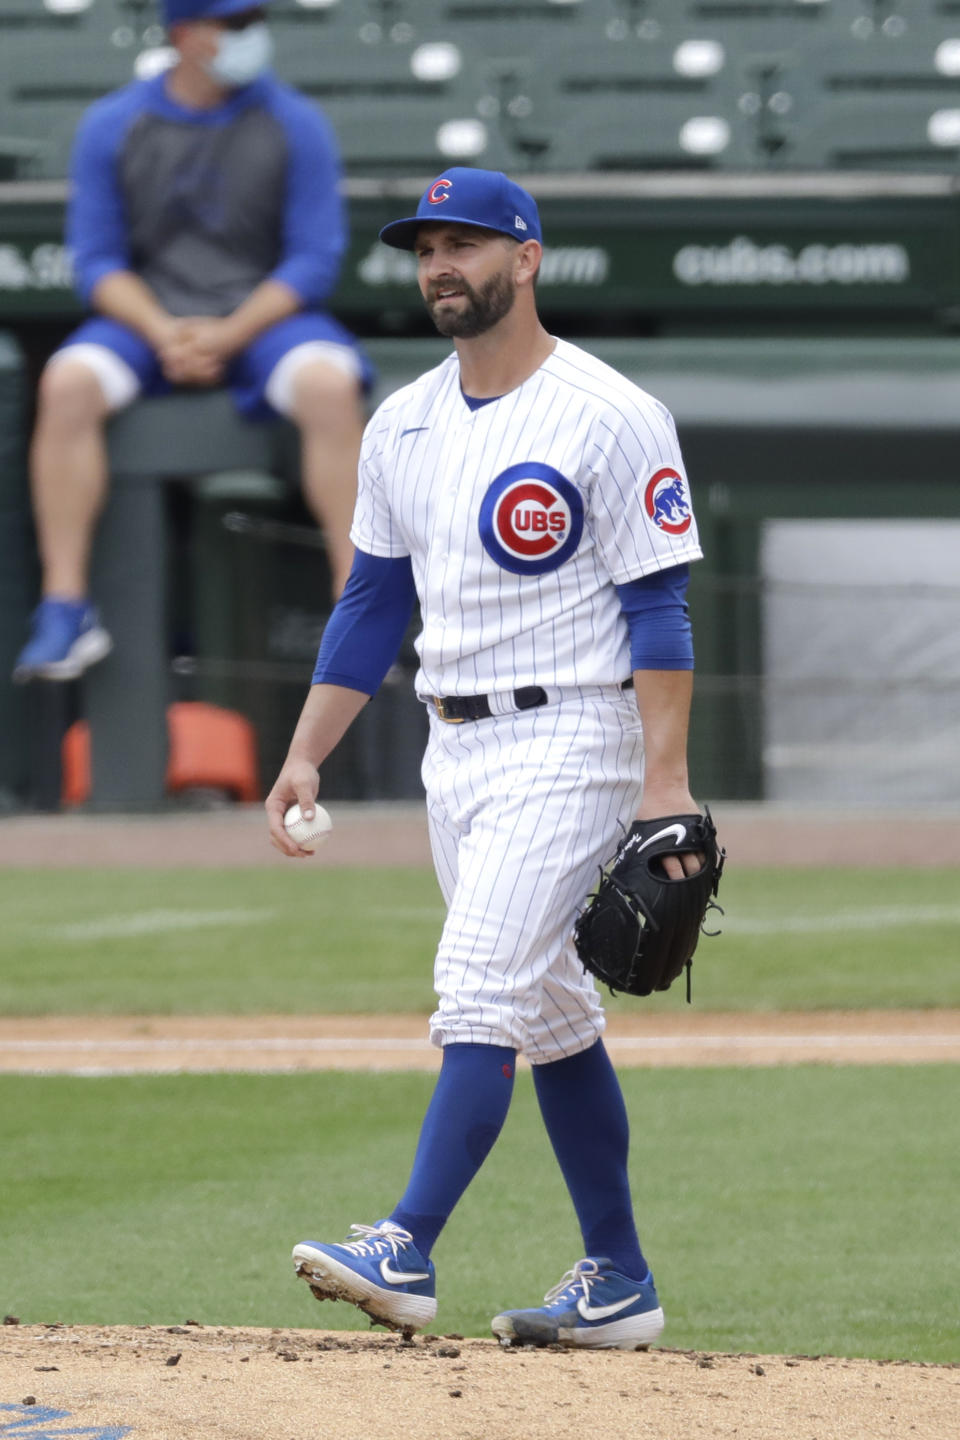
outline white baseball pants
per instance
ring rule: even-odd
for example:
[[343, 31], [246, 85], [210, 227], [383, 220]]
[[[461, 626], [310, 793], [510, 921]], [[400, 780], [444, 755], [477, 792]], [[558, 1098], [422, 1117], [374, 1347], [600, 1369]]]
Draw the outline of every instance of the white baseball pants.
[[435, 962], [435, 987], [440, 1001], [430, 1023], [433, 1044], [487, 1043], [514, 1047], [533, 1063], [547, 1063], [585, 1050], [601, 1036], [606, 1022], [597, 989], [577, 958], [571, 935], [576, 915], [636, 813], [642, 790], [642, 730], [633, 692], [613, 686], [559, 692], [562, 698], [535, 709], [459, 724], [443, 723], [431, 709], [430, 736], [423, 766], [433, 859], [448, 911]]

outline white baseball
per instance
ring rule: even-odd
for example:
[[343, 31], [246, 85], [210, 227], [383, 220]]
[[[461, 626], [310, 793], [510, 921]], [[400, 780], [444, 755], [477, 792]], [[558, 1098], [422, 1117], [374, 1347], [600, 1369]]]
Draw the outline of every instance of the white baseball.
[[315, 803], [313, 817], [308, 820], [303, 817], [299, 804], [294, 803], [284, 814], [284, 827], [293, 840], [304, 850], [314, 851], [327, 839], [332, 828], [332, 819], [323, 806]]

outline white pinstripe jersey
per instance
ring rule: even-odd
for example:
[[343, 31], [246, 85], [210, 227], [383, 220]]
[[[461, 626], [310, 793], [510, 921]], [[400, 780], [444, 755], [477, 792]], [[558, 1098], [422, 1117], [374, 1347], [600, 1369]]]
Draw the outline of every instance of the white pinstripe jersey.
[[352, 536], [357, 548], [380, 557], [410, 556], [424, 625], [417, 644], [421, 665], [415, 688], [420, 696], [489, 693], [527, 685], [570, 686], [617, 683], [630, 674], [628, 630], [614, 586], [702, 556], [674, 423], [666, 407], [604, 363], [562, 339], [542, 366], [514, 391], [473, 411], [462, 398], [457, 354], [386, 399], [366, 426]]

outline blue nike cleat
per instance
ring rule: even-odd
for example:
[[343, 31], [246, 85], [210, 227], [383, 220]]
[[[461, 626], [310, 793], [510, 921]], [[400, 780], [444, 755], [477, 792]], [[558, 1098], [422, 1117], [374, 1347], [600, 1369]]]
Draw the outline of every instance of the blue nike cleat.
[[374, 1324], [411, 1333], [433, 1320], [437, 1309], [434, 1265], [419, 1254], [409, 1232], [387, 1219], [372, 1226], [354, 1224], [346, 1241], [338, 1245], [309, 1241], [299, 1243], [292, 1252], [297, 1273], [307, 1282], [317, 1300], [346, 1300], [364, 1311]]
[[15, 663], [12, 679], [17, 683], [25, 683], [33, 679], [65, 682], [76, 679], [87, 669], [104, 658], [111, 651], [113, 642], [109, 634], [100, 624], [97, 610], [86, 601], [72, 601], [48, 597], [42, 600], [33, 614], [31, 636]]
[[581, 1259], [546, 1295], [544, 1306], [535, 1309], [506, 1311], [492, 1318], [492, 1328], [503, 1346], [559, 1344], [570, 1347], [644, 1349], [663, 1332], [664, 1318], [651, 1273], [642, 1281], [633, 1281], [614, 1271], [610, 1261], [602, 1258]]

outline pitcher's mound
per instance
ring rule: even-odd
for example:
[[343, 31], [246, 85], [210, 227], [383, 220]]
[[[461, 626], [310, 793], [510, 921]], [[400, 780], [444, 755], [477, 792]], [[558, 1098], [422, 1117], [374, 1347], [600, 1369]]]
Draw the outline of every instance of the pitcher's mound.
[[658, 1349], [644, 1353], [505, 1350], [492, 1340], [430, 1335], [407, 1342], [396, 1336], [376, 1333], [247, 1330], [184, 1325], [132, 1327], [24, 1326], [8, 1323], [0, 1333], [0, 1434], [81, 1433], [96, 1440], [299, 1440], [610, 1440], [611, 1436], [646, 1440], [856, 1440], [941, 1440], [955, 1432], [960, 1405], [960, 1367], [871, 1362], [827, 1357], [732, 1355]]

